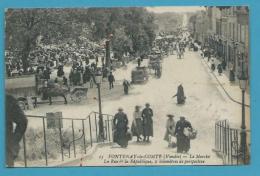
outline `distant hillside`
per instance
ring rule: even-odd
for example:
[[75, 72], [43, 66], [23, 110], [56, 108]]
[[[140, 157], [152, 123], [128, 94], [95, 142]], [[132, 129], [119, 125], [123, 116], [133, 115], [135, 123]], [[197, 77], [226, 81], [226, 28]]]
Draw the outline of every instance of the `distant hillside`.
[[178, 26], [182, 25], [183, 18], [183, 14], [171, 12], [168, 12], [164, 13], [156, 13], [154, 14], [155, 18], [155, 24], [159, 25], [158, 26], [158, 28], [156, 32], [162, 32], [160, 31], [169, 32], [174, 31]]

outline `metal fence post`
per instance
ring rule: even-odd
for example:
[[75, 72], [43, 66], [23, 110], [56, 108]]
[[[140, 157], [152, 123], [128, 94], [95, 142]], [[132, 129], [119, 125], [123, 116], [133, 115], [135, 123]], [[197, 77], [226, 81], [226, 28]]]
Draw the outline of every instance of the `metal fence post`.
[[72, 118], [72, 135], [73, 139], [72, 137], [73, 143], [74, 157], [76, 157], [76, 153], [75, 144], [75, 140], [74, 127], [74, 121]]
[[70, 148], [71, 148], [69, 144], [69, 159], [71, 155]]
[[223, 143], [222, 150], [225, 155], [225, 141], [226, 143], [225, 138], [225, 132], [224, 121], [222, 121], [222, 126], [221, 124], [222, 128], [222, 145]]
[[45, 123], [45, 119], [46, 118], [42, 117], [43, 125], [43, 130], [44, 144], [45, 158], [45, 163], [47, 167], [48, 165], [48, 160], [47, 151], [46, 138]]
[[237, 160], [237, 166], [239, 163], [239, 150], [238, 143], [239, 145], [238, 138], [238, 130], [235, 131], [236, 139], [236, 150], [237, 154], [236, 152], [237, 156], [236, 154]]
[[220, 148], [219, 148], [221, 152], [222, 150], [221, 151], [222, 147], [222, 131], [221, 122], [219, 122], [219, 129], [220, 135], [219, 133], [220, 143]]
[[233, 166], [233, 130], [232, 128], [230, 132], [231, 138], [231, 163]]
[[92, 133], [91, 122], [90, 115], [89, 118], [89, 124], [90, 136], [90, 140], [91, 148], [93, 144], [92, 137]]
[[217, 146], [216, 144], [217, 142], [216, 143], [217, 139], [217, 130], [216, 121], [215, 124], [215, 149], [217, 149], [216, 145]]
[[95, 118], [94, 116], [95, 120], [95, 125], [96, 137], [97, 143], [99, 141], [98, 138], [97, 124], [97, 120], [96, 113], [95, 111]]
[[63, 148], [63, 141], [61, 127], [61, 118], [59, 118], [59, 131], [60, 139], [61, 151], [62, 161], [64, 161]]
[[226, 138], [227, 140], [226, 136], [227, 132], [226, 131], [226, 121], [227, 120], [223, 121], [224, 125], [223, 129], [224, 127], [224, 153], [226, 157], [227, 151], [227, 142]]
[[82, 120], [82, 124], [83, 134], [83, 140], [84, 152], [86, 155], [86, 144], [85, 137], [85, 133], [84, 120]]
[[27, 160], [26, 147], [26, 142], [25, 133], [23, 136], [23, 141], [24, 151], [23, 155], [24, 153], [24, 166], [27, 167]]
[[108, 135], [109, 143], [111, 141], [110, 136], [110, 127], [109, 123], [110, 121], [109, 120], [109, 116], [107, 114], [107, 118], [108, 124], [107, 125]]
[[229, 135], [230, 131], [229, 124], [227, 126], [227, 142], [228, 140], [227, 145], [227, 150], [228, 160], [229, 165], [230, 163], [230, 133]]

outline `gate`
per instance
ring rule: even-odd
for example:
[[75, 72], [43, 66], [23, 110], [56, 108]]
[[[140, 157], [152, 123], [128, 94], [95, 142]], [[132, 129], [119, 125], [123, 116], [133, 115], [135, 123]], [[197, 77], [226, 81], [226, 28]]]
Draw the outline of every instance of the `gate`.
[[[241, 149], [241, 129], [239, 129], [231, 128], [227, 120], [220, 120], [222, 121], [217, 121], [215, 124], [215, 149], [214, 149], [222, 158], [225, 165], [234, 165], [247, 164], [249, 161], [249, 143], [247, 140], [247, 152], [242, 154]], [[242, 159], [245, 155], [247, 159], [247, 163], [243, 163]], [[246, 131], [246, 135], [248, 136], [249, 131]]]
[[99, 133], [99, 112], [92, 112], [85, 118], [63, 118], [51, 119], [52, 124], [47, 117], [43, 116], [27, 115], [29, 123], [25, 134], [20, 144], [21, 148], [18, 158], [15, 162], [15, 167], [34, 167], [55, 165], [55, 163], [65, 161], [73, 157], [75, 158], [79, 155], [83, 155], [88, 152], [86, 151], [98, 143], [108, 143], [113, 141], [112, 130], [112, 124], [113, 116], [108, 114], [102, 114], [103, 118], [103, 130], [104, 136], [101, 140]]

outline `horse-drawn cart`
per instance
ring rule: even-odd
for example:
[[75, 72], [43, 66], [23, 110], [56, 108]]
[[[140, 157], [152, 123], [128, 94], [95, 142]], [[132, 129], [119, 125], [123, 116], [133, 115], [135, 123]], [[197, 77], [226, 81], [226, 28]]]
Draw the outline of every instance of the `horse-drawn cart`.
[[64, 99], [64, 103], [67, 104], [67, 97], [73, 102], [79, 103], [81, 100], [86, 99], [87, 95], [88, 87], [83, 85], [74, 86], [70, 85], [72, 86], [63, 85], [63, 83], [59, 81], [57, 82], [52, 81], [54, 80], [49, 80], [47, 84], [47, 86], [42, 87], [39, 91], [41, 94], [42, 92], [42, 99], [45, 100], [49, 99], [49, 103], [51, 106], [52, 102], [52, 98], [55, 97], [61, 97]]
[[161, 75], [162, 67], [161, 60], [160, 56], [156, 55], [151, 55], [149, 61], [148, 67], [150, 71], [150, 74], [153, 70], [154, 72], [154, 74], [158, 77], [162, 76]]
[[144, 83], [147, 82], [149, 77], [148, 76], [147, 68], [145, 67], [137, 67], [133, 69], [131, 73], [132, 82], [131, 80], [131, 82], [135, 84], [138, 83], [136, 84], [140, 83]]
[[[87, 92], [88, 88], [84, 86], [63, 87], [57, 84], [53, 86], [48, 87], [48, 84], [46, 84], [46, 80], [42, 79], [40, 79], [37, 75], [33, 74], [29, 75], [23, 75], [18, 77], [14, 77], [6, 78], [5, 81], [5, 87], [6, 93], [13, 95], [18, 101], [19, 104], [21, 108], [25, 110], [30, 108], [31, 103], [35, 109], [38, 103], [47, 103], [43, 100], [41, 102], [37, 100], [38, 96], [41, 96], [40, 100], [41, 99], [44, 98], [49, 100], [49, 103], [52, 104], [52, 97], [56, 97], [60, 96], [64, 98], [66, 104], [67, 102], [66, 96], [69, 95], [71, 100], [72, 101], [77, 103], [86, 98], [87, 96]], [[49, 82], [51, 82], [50, 79]]]

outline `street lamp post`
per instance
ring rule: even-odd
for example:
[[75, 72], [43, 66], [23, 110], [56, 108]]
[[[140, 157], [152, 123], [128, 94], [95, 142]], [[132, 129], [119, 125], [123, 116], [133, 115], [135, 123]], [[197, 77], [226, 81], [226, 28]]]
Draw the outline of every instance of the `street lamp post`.
[[241, 130], [241, 134], [240, 132], [241, 139], [240, 143], [241, 147], [242, 159], [243, 163], [246, 164], [246, 152], [247, 148], [246, 143], [247, 142], [246, 137], [247, 139], [246, 132], [245, 115], [245, 93], [247, 82], [247, 78], [246, 71], [244, 67], [244, 58], [242, 58], [241, 62], [241, 70], [239, 78], [239, 84], [242, 91], [242, 113]]
[[98, 121], [99, 129], [99, 138], [100, 140], [104, 140], [104, 132], [103, 117], [102, 112], [101, 97], [101, 91], [100, 91], [102, 79], [102, 74], [101, 70], [97, 70], [97, 72], [95, 76], [95, 82], [97, 86], [98, 91], [98, 95], [99, 111], [99, 123]]
[[109, 34], [108, 38], [107, 39], [105, 44], [106, 52], [105, 57], [106, 55], [106, 67], [110, 69], [111, 64], [110, 51], [111, 45], [110, 47], [111, 43], [111, 40], [113, 36], [113, 34]]

